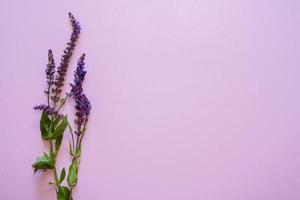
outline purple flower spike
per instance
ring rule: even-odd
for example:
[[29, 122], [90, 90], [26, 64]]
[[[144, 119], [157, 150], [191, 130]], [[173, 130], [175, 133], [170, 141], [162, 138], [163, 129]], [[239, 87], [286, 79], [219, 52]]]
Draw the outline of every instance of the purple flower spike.
[[80, 33], [81, 29], [80, 25], [78, 21], [76, 21], [75, 17], [69, 12], [68, 14], [71, 22], [73, 31], [71, 37], [71, 41], [73, 40], [77, 40], [78, 37]]
[[52, 89], [52, 93], [53, 93], [52, 99], [54, 102], [58, 102], [60, 99], [60, 94], [62, 91], [61, 87], [62, 88], [64, 84], [65, 78], [67, 71], [70, 59], [73, 53], [73, 51], [76, 45], [76, 42], [79, 36], [81, 28], [80, 27], [79, 23], [70, 12], [69, 14], [68, 12], [72, 27], [72, 33], [70, 39], [70, 40], [67, 44], [67, 46], [64, 51], [61, 60], [60, 65], [57, 70], [57, 75], [56, 75], [54, 84], [56, 87]]
[[[71, 91], [69, 95], [69, 96], [73, 97], [75, 101], [76, 117], [77, 117], [75, 121], [75, 122], [79, 127], [87, 122], [89, 114], [90, 114], [91, 106], [90, 102], [86, 96], [83, 92], [83, 90], [82, 85], [86, 75], [84, 59], [85, 59], [85, 54], [82, 54], [78, 61], [76, 70], [74, 73], [74, 80], [73, 84], [69, 84], [71, 85]], [[80, 132], [77, 134], [80, 135]]]
[[48, 63], [45, 71], [46, 73], [47, 82], [48, 88], [46, 91], [43, 91], [47, 94], [49, 94], [51, 86], [52, 87], [54, 83], [55, 66], [55, 64], [52, 51], [50, 48], [48, 51]]
[[85, 65], [84, 61], [85, 57], [85, 54], [82, 54], [78, 61], [76, 71], [74, 73], [74, 84], [70, 84], [72, 89], [69, 95], [71, 96], [75, 96], [77, 94], [81, 94], [83, 90], [82, 88], [82, 84], [84, 80], [86, 72], [84, 66]]
[[47, 105], [41, 104], [42, 105], [38, 105], [33, 108], [34, 110], [38, 110], [46, 113], [46, 114], [51, 116], [52, 115], [59, 118], [63, 118], [63, 115], [54, 110], [55, 109]]
[[81, 93], [82, 94], [78, 94], [74, 96], [76, 104], [75, 107], [77, 111], [76, 113], [77, 119], [75, 121], [76, 124], [80, 125], [86, 123], [88, 121], [88, 117], [90, 113], [91, 107], [90, 101], [88, 99], [85, 94]]

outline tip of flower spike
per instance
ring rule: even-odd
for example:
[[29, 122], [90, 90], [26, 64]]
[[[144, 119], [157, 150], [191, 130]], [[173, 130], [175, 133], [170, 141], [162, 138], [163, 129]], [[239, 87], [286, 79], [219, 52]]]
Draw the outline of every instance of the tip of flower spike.
[[73, 31], [72, 38], [74, 38], [78, 37], [79, 33], [80, 33], [81, 29], [79, 22], [75, 19], [74, 15], [70, 12], [68, 12], [69, 17], [73, 28]]
[[70, 18], [74, 18], [73, 14], [70, 12], [68, 12], [68, 14]]
[[86, 54], [84, 53], [82, 53], [79, 59], [79, 63], [80, 61], [83, 62], [84, 61]]
[[53, 53], [51, 49], [49, 49], [48, 52], [48, 57], [53, 57]]

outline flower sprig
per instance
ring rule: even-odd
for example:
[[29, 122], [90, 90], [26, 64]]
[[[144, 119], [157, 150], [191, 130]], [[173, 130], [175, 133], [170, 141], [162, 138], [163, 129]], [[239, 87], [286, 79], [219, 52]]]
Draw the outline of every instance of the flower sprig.
[[[41, 138], [49, 143], [49, 153], [45, 153], [41, 156], [37, 158], [35, 162], [32, 166], [35, 172], [40, 171], [50, 170], [53, 172], [54, 180], [48, 183], [53, 186], [54, 184], [58, 200], [73, 200], [72, 193], [77, 183], [82, 140], [85, 134], [89, 115], [90, 114], [91, 106], [90, 102], [84, 93], [82, 85], [86, 72], [84, 68], [84, 64], [85, 54], [82, 54], [78, 61], [77, 67], [74, 76], [74, 83], [70, 84], [71, 88], [70, 92], [65, 95], [62, 99], [61, 95], [70, 61], [72, 55], [81, 30], [79, 23], [71, 13], [68, 13], [72, 27], [72, 33], [69, 41], [63, 53], [59, 67], [56, 70], [56, 67], [53, 55], [52, 50], [48, 50], [48, 63], [45, 70], [47, 82], [47, 87], [44, 92], [47, 97], [47, 104], [41, 104], [34, 107], [35, 110], [41, 111], [40, 126]], [[71, 134], [70, 149], [71, 163], [67, 173], [64, 167], [58, 176], [56, 161], [58, 155], [65, 131], [68, 126]], [[68, 98], [75, 100], [75, 110], [76, 108], [75, 119], [76, 131], [73, 132], [73, 129], [71, 125], [68, 121], [67, 115], [60, 113], [61, 109], [65, 104]], [[67, 175], [67, 186], [63, 185], [64, 180]]]

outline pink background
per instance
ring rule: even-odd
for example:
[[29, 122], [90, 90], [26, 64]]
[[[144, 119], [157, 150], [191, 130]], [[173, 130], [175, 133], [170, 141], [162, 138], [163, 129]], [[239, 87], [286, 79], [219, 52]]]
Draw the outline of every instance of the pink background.
[[[34, 1], [1, 0], [0, 5], [0, 52], [1, 56], [0, 101], [0, 199], [12, 199], [48, 200], [56, 198], [52, 188], [46, 185], [53, 175], [40, 173], [34, 175], [30, 166], [36, 157], [46, 150], [46, 145], [41, 142], [38, 125], [39, 115], [32, 110], [33, 105], [46, 102], [42, 92], [45, 87], [44, 71], [47, 60], [47, 49], [52, 47], [57, 64], [71, 31], [66, 12], [71, 11], [82, 23], [82, 35], [70, 66], [69, 81], [75, 68], [76, 60], [83, 51], [87, 53], [86, 67], [88, 71], [85, 89], [93, 105], [92, 114], [84, 144], [78, 187], [75, 191], [75, 199], [120, 200], [300, 200], [300, 12], [299, 0], [154, 0]], [[63, 154], [59, 158], [60, 167], [69, 164], [67, 139], [62, 148]], [[71, 104], [65, 111], [72, 114], [73, 109]]]

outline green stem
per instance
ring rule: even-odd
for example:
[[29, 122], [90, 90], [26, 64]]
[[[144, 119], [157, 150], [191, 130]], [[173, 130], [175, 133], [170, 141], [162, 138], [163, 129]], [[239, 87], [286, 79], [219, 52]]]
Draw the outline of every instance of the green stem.
[[53, 150], [53, 145], [52, 141], [49, 141], [50, 145], [50, 156], [54, 155], [53, 160], [54, 158], [54, 167], [53, 172], [54, 174], [55, 184], [57, 188], [57, 192], [58, 191], [60, 186], [57, 173], [56, 166], [56, 155]]
[[70, 188], [70, 192], [69, 199], [70, 200], [72, 199], [72, 195], [73, 189], [75, 187], [71, 186]]
[[81, 137], [79, 141], [79, 148], [81, 148], [81, 144], [86, 131], [86, 129], [87, 121], [85, 121], [84, 125], [83, 125]]
[[[73, 145], [73, 150], [72, 163], [75, 161], [79, 161], [80, 160], [80, 156], [77, 157], [77, 152], [80, 147], [81, 149], [81, 145], [82, 139], [84, 135], [86, 128], [86, 121], [83, 125], [83, 129], [82, 126], [82, 124], [79, 124], [77, 128], [78, 133], [82, 132], [81, 133], [79, 138], [78, 136], [76, 139], [76, 146], [74, 146], [75, 145], [74, 142], [73, 131], [71, 131], [72, 135]], [[69, 199], [72, 199], [72, 194], [74, 187], [75, 186], [70, 186], [70, 194]], [[69, 124], [69, 128], [72, 130], [71, 126]]]
[[63, 99], [62, 99], [60, 104], [57, 110], [57, 112], [59, 112], [61, 108], [62, 108], [66, 101], [68, 97], [68, 95], [65, 95], [67, 96]]

